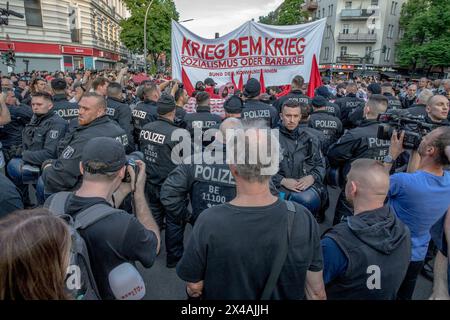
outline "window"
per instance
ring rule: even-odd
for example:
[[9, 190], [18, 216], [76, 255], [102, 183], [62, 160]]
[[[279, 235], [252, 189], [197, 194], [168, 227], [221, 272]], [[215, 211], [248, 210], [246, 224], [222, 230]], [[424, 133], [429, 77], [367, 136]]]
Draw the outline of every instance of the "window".
[[395, 1], [394, 11], [394, 15], [396, 15], [398, 3], [396, 2]]
[[317, 14], [318, 19], [320, 19], [320, 9], [319, 9], [316, 14]]
[[343, 27], [343, 32], [341, 33], [346, 34], [347, 34], [349, 33], [350, 25], [348, 24], [344, 24]]
[[391, 48], [387, 48], [384, 59], [387, 63], [390, 59], [391, 51]]
[[391, 15], [395, 14], [394, 13], [394, 5], [395, 5], [394, 1], [392, 1], [391, 6]]
[[371, 0], [371, 5], [374, 6], [378, 6], [379, 2], [378, 0]]
[[325, 8], [323, 8], [322, 11], [322, 16], [324, 19], [325, 15]]
[[324, 60], [328, 60], [329, 58], [329, 49], [330, 49], [329, 47], [325, 47], [324, 54]]
[[352, 7], [352, 1], [346, 1], [345, 4], [345, 9], [351, 9]]
[[333, 16], [334, 6], [332, 3], [331, 7], [330, 16]]
[[25, 14], [26, 22], [27, 26], [32, 26], [43, 27], [42, 16], [41, 5], [40, 0], [28, 0], [24, 1]]
[[340, 51], [340, 56], [342, 57], [347, 55], [347, 46], [341, 46]]
[[365, 49], [365, 56], [372, 56], [373, 52], [372, 54], [372, 46], [367, 46]]

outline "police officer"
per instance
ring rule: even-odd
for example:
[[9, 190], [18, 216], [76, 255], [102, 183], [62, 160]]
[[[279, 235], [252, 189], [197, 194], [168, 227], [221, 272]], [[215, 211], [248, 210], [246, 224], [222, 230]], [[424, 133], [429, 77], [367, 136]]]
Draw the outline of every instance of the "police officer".
[[132, 131], [132, 116], [130, 107], [124, 101], [122, 87], [119, 83], [113, 82], [109, 84], [107, 91], [108, 95], [107, 102], [107, 114], [111, 120], [113, 120], [126, 132], [128, 137], [129, 147], [128, 153], [134, 152], [134, 145]]
[[402, 105], [400, 100], [395, 95], [395, 93], [390, 82], [386, 82], [382, 84], [381, 89], [382, 94], [388, 99], [388, 111], [402, 109]]
[[329, 146], [336, 142], [339, 139], [343, 132], [343, 127], [341, 121], [337, 117], [330, 115], [326, 109], [328, 103], [326, 99], [321, 96], [317, 96], [312, 99], [312, 104], [314, 111], [309, 120], [309, 126], [322, 132], [325, 136], [325, 140], [321, 141], [323, 150], [328, 150]]
[[428, 89], [423, 89], [417, 99], [417, 103], [413, 105], [412, 105], [407, 109], [407, 112], [414, 116], [418, 117], [423, 120], [425, 120], [427, 116], [427, 110], [426, 112], [427, 105], [429, 101], [434, 95], [432, 91]]
[[52, 95], [42, 92], [33, 94], [31, 101], [33, 116], [29, 124], [25, 126], [22, 136], [22, 145], [23, 149], [21, 158], [14, 158], [8, 164], [7, 170], [9, 175], [13, 181], [23, 192], [25, 202], [27, 202], [27, 187], [24, 183], [24, 177], [30, 175], [30, 182], [37, 182], [39, 174], [39, 169], [44, 162], [50, 159], [55, 159], [57, 156], [57, 147], [60, 140], [65, 135], [67, 128], [67, 123], [59, 116], [52, 111], [53, 105]]
[[144, 126], [150, 122], [154, 121], [158, 118], [157, 107], [156, 101], [157, 102], [161, 95], [161, 91], [158, 85], [154, 84], [150, 84], [143, 87], [143, 101], [139, 103], [135, 107], [132, 112], [133, 130], [134, 140], [137, 144], [139, 142], [140, 132]]
[[65, 120], [69, 122], [74, 119], [78, 118], [78, 104], [76, 103], [69, 102], [66, 95], [67, 84], [65, 80], [61, 78], [56, 78], [51, 81], [51, 86], [54, 93], [53, 99], [54, 101], [54, 105], [53, 109], [55, 113]]
[[[342, 187], [344, 184], [345, 178], [350, 169], [351, 164], [355, 159], [365, 158], [383, 161], [388, 154], [390, 143], [388, 140], [381, 140], [377, 138], [378, 128], [379, 124], [377, 120], [379, 114], [386, 112], [388, 103], [387, 98], [382, 95], [372, 95], [366, 104], [364, 111], [364, 120], [360, 123], [359, 127], [346, 131], [338, 141], [330, 147], [327, 154], [330, 165], [339, 172], [339, 178], [340, 182], [336, 182]], [[347, 216], [352, 215], [352, 211], [345, 199], [345, 194], [342, 191], [341, 193], [336, 210], [334, 225], [340, 222], [342, 216]]]
[[431, 98], [428, 102], [426, 109], [427, 115], [425, 121], [430, 124], [437, 126], [449, 126], [450, 124], [448, 120], [449, 110], [449, 100], [445, 96], [441, 95], [436, 95]]
[[200, 92], [196, 95], [197, 107], [196, 112], [187, 114], [184, 119], [186, 123], [186, 129], [190, 132], [192, 137], [194, 137], [195, 130], [201, 130], [203, 134], [207, 130], [216, 127], [220, 124], [222, 120], [220, 116], [210, 112], [210, 95], [206, 92]]
[[[167, 228], [166, 233], [167, 267], [174, 267], [181, 258], [183, 254], [183, 233], [187, 222], [194, 224], [199, 214], [208, 208], [231, 201], [236, 196], [235, 183], [234, 179], [226, 162], [226, 134], [227, 130], [242, 128], [240, 120], [233, 118], [224, 120], [220, 127], [220, 133], [210, 147], [217, 152], [221, 152], [222, 156], [216, 159], [212, 157], [212, 154], [206, 153], [200, 154], [201, 159], [200, 163], [195, 162], [195, 156], [192, 157], [189, 162], [178, 166], [171, 172], [162, 186], [161, 191], [161, 200], [167, 212], [166, 223]], [[188, 195], [191, 200], [192, 214], [188, 209]], [[205, 158], [212, 158], [208, 160]]]
[[317, 88], [315, 92], [315, 96], [320, 96], [324, 97], [327, 101], [327, 104], [324, 110], [329, 114], [335, 117], [340, 119], [341, 117], [341, 112], [340, 108], [337, 104], [330, 101], [333, 97], [332, 93], [329, 90], [326, 86], [321, 86]]
[[245, 98], [246, 98], [242, 112], [242, 118], [246, 120], [265, 120], [270, 128], [274, 128], [278, 125], [279, 119], [278, 113], [275, 108], [258, 100], [261, 92], [261, 86], [258, 80], [250, 78], [245, 86], [244, 93]]
[[147, 171], [146, 194], [148, 195], [149, 205], [157, 223], [162, 230], [165, 214], [165, 210], [160, 200], [160, 192], [161, 186], [171, 171], [177, 166], [172, 160], [172, 150], [175, 156], [181, 153], [174, 150], [180, 143], [176, 140], [172, 140], [172, 135], [176, 130], [180, 130], [179, 132], [183, 137], [183, 141], [188, 138], [190, 147], [190, 136], [187, 131], [176, 126], [174, 123], [176, 109], [175, 100], [171, 95], [163, 94], [157, 103], [157, 108], [158, 116], [157, 120], [149, 123], [144, 126], [140, 133], [139, 143], [140, 149], [143, 153]]
[[360, 99], [356, 97], [357, 90], [357, 85], [354, 83], [349, 83], [346, 88], [346, 96], [338, 99], [334, 102], [340, 107], [341, 113], [341, 120], [344, 127], [346, 129], [354, 127], [354, 124], [350, 121], [349, 116], [351, 113], [359, 107], [364, 107], [364, 100]]
[[188, 103], [189, 97], [189, 96], [186, 90], [183, 85], [177, 82], [174, 86], [172, 90], [172, 95], [174, 98], [176, 103], [177, 109], [176, 107], [175, 121], [174, 121], [178, 126], [182, 128], [186, 128], [186, 123], [184, 119], [187, 113], [184, 109], [184, 106]]
[[231, 95], [224, 103], [225, 119], [232, 118], [241, 118], [242, 115], [243, 103], [242, 99], [239, 96], [235, 95]]
[[8, 89], [6, 92], [6, 106], [9, 110], [11, 122], [3, 126], [0, 126], [0, 142], [3, 147], [3, 151], [5, 158], [5, 162], [8, 163], [12, 158], [21, 156], [22, 152], [22, 133], [25, 127], [30, 121], [33, 115], [33, 113], [30, 107], [26, 105], [17, 105], [17, 99], [12, 89]]
[[[45, 194], [47, 195], [58, 192], [75, 190], [81, 184], [82, 176], [80, 170], [80, 163], [83, 149], [85, 144], [91, 139], [95, 137], [109, 137], [114, 138], [122, 143], [126, 149], [128, 143], [128, 139], [126, 134], [123, 129], [119, 126], [106, 115], [106, 101], [103, 96], [93, 93], [86, 93], [79, 102], [79, 112], [78, 121], [79, 125], [73, 130], [69, 132], [59, 146], [59, 157], [55, 160], [49, 161], [43, 164], [42, 182], [45, 187]], [[44, 192], [43, 189], [38, 192]]]
[[292, 201], [298, 202], [310, 210], [319, 221], [323, 221], [324, 216], [319, 216], [327, 192], [323, 184], [325, 173], [325, 162], [320, 150], [320, 144], [317, 138], [308, 131], [298, 126], [302, 115], [299, 102], [288, 100], [282, 107], [279, 137], [281, 151], [280, 152], [280, 164], [279, 171], [273, 178], [274, 185]]
[[292, 79], [291, 84], [291, 89], [290, 93], [280, 98], [275, 102], [273, 106], [276, 108], [278, 113], [282, 112], [281, 111], [281, 108], [284, 103], [289, 100], [307, 104], [310, 105], [311, 103], [311, 99], [303, 93], [302, 89], [304, 85], [304, 81], [305, 82], [303, 77], [299, 75], [297, 75]]

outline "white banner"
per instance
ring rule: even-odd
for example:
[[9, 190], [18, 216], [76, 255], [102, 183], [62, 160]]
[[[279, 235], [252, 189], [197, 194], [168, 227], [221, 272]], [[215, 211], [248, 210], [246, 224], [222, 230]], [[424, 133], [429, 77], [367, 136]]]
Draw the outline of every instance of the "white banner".
[[250, 77], [264, 81], [265, 86], [289, 84], [295, 75], [302, 75], [307, 83], [309, 81], [313, 56], [319, 60], [322, 39], [326, 24], [326, 18], [305, 24], [289, 26], [271, 26], [250, 21], [224, 36], [216, 39], [206, 39], [198, 36], [176, 22], [172, 21], [172, 76], [185, 82], [187, 77], [194, 87], [197, 81], [203, 81], [209, 77], [220, 85], [235, 81], [237, 85], [242, 75], [244, 85]]

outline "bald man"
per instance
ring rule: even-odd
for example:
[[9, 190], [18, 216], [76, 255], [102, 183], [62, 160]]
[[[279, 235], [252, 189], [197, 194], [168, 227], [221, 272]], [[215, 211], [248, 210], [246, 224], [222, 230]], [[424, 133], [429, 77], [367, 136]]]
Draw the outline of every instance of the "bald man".
[[328, 299], [394, 300], [399, 289], [408, 269], [411, 247], [411, 243], [409, 231], [397, 217], [390, 207], [383, 204], [389, 189], [389, 176], [381, 162], [369, 159], [358, 159], [353, 162], [347, 178], [347, 183], [345, 187], [345, 194], [348, 201], [354, 208], [354, 214], [334, 227], [324, 235], [321, 242], [324, 259], [324, 279]]
[[426, 122], [439, 126], [449, 126], [450, 124], [447, 119], [449, 114], [449, 101], [446, 96], [440, 95], [436, 95], [431, 97], [427, 104], [426, 109], [427, 115], [425, 119]]

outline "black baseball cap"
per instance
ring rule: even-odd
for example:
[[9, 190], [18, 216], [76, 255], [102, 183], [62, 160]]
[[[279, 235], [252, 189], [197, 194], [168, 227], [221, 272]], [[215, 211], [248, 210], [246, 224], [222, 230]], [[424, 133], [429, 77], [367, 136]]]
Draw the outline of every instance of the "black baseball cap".
[[176, 103], [174, 99], [171, 95], [164, 93], [157, 102], [157, 111], [159, 115], [164, 115], [175, 110], [176, 106]]
[[[122, 168], [127, 162], [125, 151], [123, 145], [116, 139], [108, 137], [96, 137], [88, 141], [83, 150], [82, 157], [82, 164], [85, 171], [94, 174], [98, 174], [115, 172]], [[92, 162], [98, 163], [98, 166], [92, 167]]]
[[260, 83], [257, 79], [253, 78], [252, 78], [247, 81], [247, 82], [244, 89], [244, 96], [245, 96], [249, 98], [253, 98], [259, 96], [261, 92], [261, 87]]
[[230, 114], [234, 114], [241, 113], [243, 107], [243, 103], [240, 97], [234, 95], [227, 99], [224, 104], [224, 111]]
[[328, 105], [328, 101], [323, 96], [317, 95], [312, 99], [312, 103], [313, 107], [323, 107]]
[[373, 94], [381, 94], [381, 86], [377, 83], [372, 83], [368, 85], [367, 90]]
[[215, 86], [218, 84], [211, 78], [207, 78], [204, 80], [204, 84], [210, 86]]

